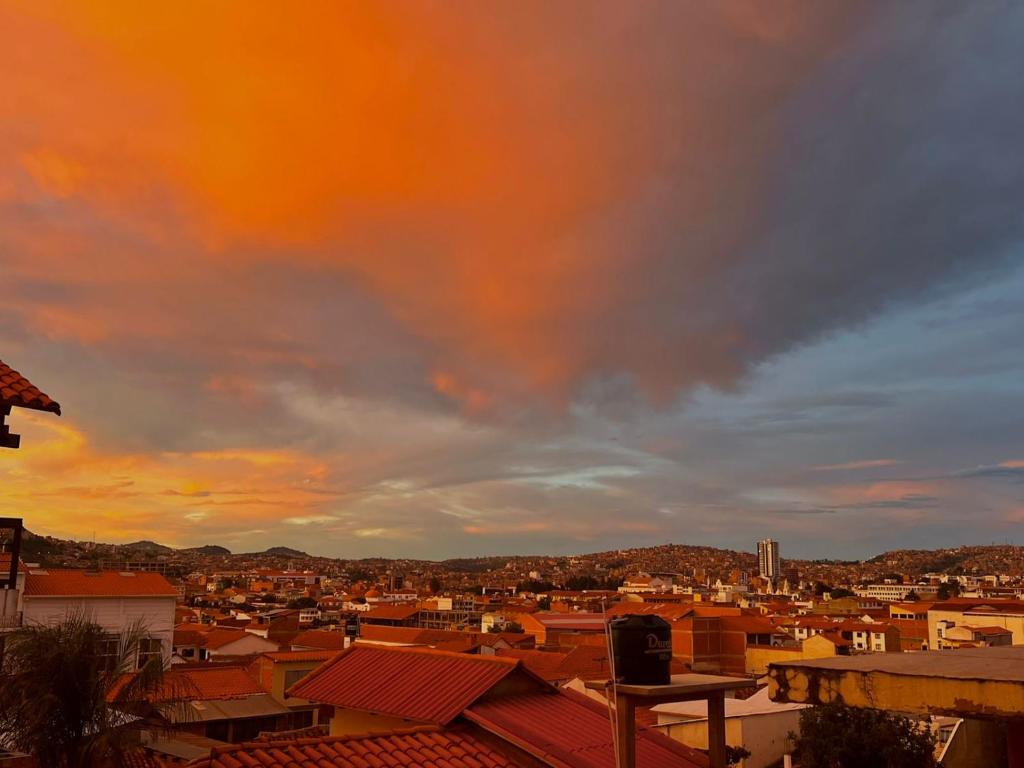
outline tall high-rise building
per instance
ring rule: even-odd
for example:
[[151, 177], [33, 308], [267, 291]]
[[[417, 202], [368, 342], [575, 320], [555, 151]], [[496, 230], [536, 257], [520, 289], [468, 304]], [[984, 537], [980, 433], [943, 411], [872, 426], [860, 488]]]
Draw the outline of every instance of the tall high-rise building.
[[780, 564], [779, 545], [777, 541], [770, 539], [765, 539], [757, 542], [759, 571], [760, 576], [774, 580], [780, 576], [781, 572]]

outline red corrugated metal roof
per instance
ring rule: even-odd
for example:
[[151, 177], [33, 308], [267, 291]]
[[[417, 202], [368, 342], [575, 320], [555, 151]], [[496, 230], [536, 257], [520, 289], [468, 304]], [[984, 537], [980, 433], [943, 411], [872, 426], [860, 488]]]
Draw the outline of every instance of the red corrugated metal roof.
[[310, 630], [298, 634], [289, 642], [292, 647], [300, 647], [339, 651], [343, 649], [345, 637], [344, 633], [336, 631], [322, 630]]
[[158, 596], [177, 597], [178, 593], [162, 574], [148, 572], [131, 572], [40, 569], [30, 571], [25, 584], [25, 597], [147, 597]]
[[[554, 692], [497, 697], [474, 704], [464, 714], [467, 719], [552, 765], [576, 768], [616, 768], [611, 728], [606, 707], [583, 695], [562, 689]], [[700, 752], [644, 727], [638, 728], [637, 768], [696, 768], [709, 765], [707, 757]]]
[[336, 706], [370, 711], [423, 722], [446, 724], [500, 681], [520, 667], [518, 660], [504, 658], [475, 656], [418, 648], [393, 648], [374, 646], [354, 646], [315, 670], [288, 690], [288, 695]]
[[420, 609], [414, 602], [413, 604], [395, 605], [384, 605], [372, 608], [371, 610], [361, 615], [360, 621], [377, 619], [386, 620], [407, 620], [419, 613]]
[[0, 359], [0, 404], [45, 411], [60, 414], [60, 405], [36, 387], [17, 371], [12, 369]]
[[316, 650], [312, 651], [288, 651], [266, 652], [260, 655], [276, 663], [287, 662], [326, 661], [335, 656], [337, 652], [330, 650]]
[[189, 763], [188, 768], [344, 768], [366, 767], [381, 768], [519, 768], [520, 764], [472, 734], [468, 727], [441, 730], [436, 728], [405, 729], [386, 734], [306, 738], [277, 741], [257, 742], [213, 748], [210, 756]]

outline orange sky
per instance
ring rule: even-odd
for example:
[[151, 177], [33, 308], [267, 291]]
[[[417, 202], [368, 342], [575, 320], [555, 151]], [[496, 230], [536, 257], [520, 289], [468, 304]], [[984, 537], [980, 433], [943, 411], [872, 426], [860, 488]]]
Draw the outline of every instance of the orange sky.
[[[340, 537], [423, 541], [432, 527], [394, 509], [430, 508], [453, 533], [502, 543], [515, 532], [575, 541], [660, 530], [664, 519], [619, 520], [632, 503], [651, 512], [665, 501], [629, 473], [673, 475], [658, 450], [614, 447], [603, 430], [633, 432], [707, 387], [737, 393], [763, 364], [912, 299], [957, 270], [960, 256], [922, 247], [887, 217], [915, 221], [899, 188], [916, 135], [892, 137], [892, 126], [919, 125], [905, 94], [927, 91], [890, 73], [939, 72], [926, 82], [945, 83], [945, 63], [927, 57], [919, 69], [893, 64], [918, 25], [845, 3], [520, 2], [498, 8], [471, 2], [176, 3], [0, 1], [0, 256], [8, 289], [0, 306], [0, 356], [65, 404], [66, 418], [22, 417], [25, 449], [0, 456], [1, 498], [33, 526], [69, 534], [195, 542], [202, 536], [322, 526]], [[871, 444], [854, 455], [802, 456], [793, 464], [823, 471], [903, 472], [907, 458]], [[847, 505], [937, 494], [931, 486], [895, 495], [839, 480], [815, 503]], [[863, 140], [845, 109], [874, 97], [857, 115], [880, 113], [877, 142]], [[880, 231], [921, 260], [901, 271], [873, 238]], [[694, 444], [688, 436], [636, 434], [632, 446]], [[567, 480], [562, 491], [522, 480], [538, 471]], [[940, 89], [918, 112], [946, 114], [948, 98]], [[692, 487], [694, 510], [725, 481]], [[824, 162], [808, 160], [832, 142], [842, 146]], [[618, 424], [581, 427], [581, 412]], [[544, 511], [572, 506], [563, 520]], [[934, 238], [958, 243], [959, 231]]]

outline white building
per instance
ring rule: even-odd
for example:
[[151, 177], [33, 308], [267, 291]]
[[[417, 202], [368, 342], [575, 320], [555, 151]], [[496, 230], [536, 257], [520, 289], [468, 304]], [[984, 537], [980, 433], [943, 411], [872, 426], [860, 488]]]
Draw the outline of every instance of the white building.
[[142, 627], [147, 636], [140, 646], [140, 664], [148, 657], [159, 654], [166, 665], [171, 659], [177, 591], [162, 574], [151, 572], [131, 572], [46, 569], [30, 569], [24, 580], [24, 586], [18, 598], [22, 625], [42, 624], [49, 625], [59, 623], [71, 616], [80, 615], [102, 627], [115, 636], [134, 626]]
[[764, 539], [757, 543], [759, 570], [759, 576], [773, 580], [779, 577], [781, 573], [779, 546], [777, 541], [770, 539]]

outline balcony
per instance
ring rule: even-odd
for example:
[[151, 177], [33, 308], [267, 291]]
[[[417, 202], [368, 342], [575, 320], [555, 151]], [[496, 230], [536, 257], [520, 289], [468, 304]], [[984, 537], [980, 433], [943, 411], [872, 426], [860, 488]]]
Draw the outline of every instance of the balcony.
[[16, 613], [0, 614], [0, 632], [8, 631], [20, 628], [22, 625], [22, 612], [14, 612]]

